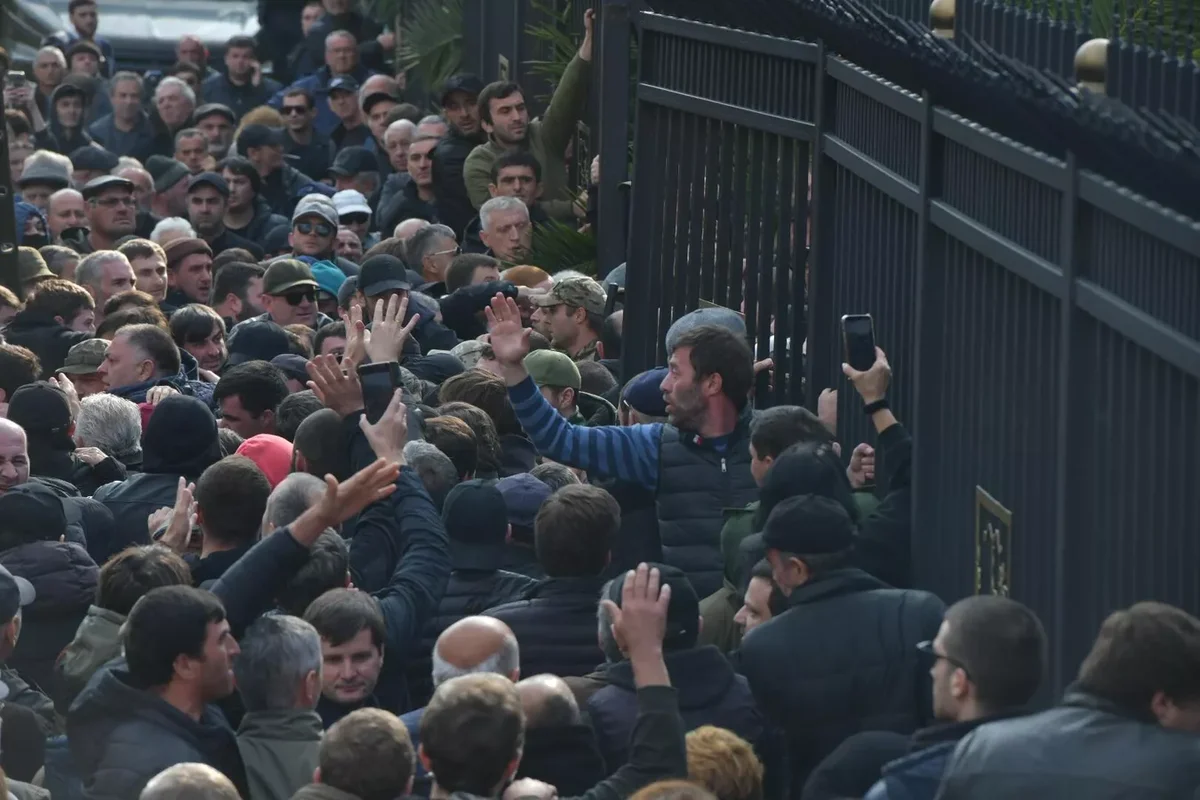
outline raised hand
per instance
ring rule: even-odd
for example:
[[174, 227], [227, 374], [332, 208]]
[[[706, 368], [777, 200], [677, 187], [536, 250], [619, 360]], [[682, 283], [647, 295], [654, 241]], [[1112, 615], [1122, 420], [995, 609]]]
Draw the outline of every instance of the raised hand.
[[489, 339], [494, 351], [497, 361], [506, 366], [523, 366], [523, 359], [529, 353], [531, 329], [523, 327], [519, 308], [514, 300], [497, 293], [485, 311], [489, 333]]
[[194, 484], [189, 484], [182, 475], [178, 481], [175, 505], [172, 510], [166, 530], [160, 539], [160, 543], [181, 554], [187, 551], [196, 517], [195, 506], [193, 498], [194, 490]]
[[853, 488], [858, 489], [873, 482], [875, 477], [876, 454], [874, 448], [865, 443], [860, 443], [853, 451], [847, 471], [847, 477]]
[[377, 457], [391, 463], [404, 465], [403, 448], [407, 441], [407, 428], [408, 418], [406, 406], [401, 402], [402, 390], [396, 389], [390, 402], [384, 413], [376, 423], [370, 424], [365, 415], [360, 418], [359, 425]]
[[347, 339], [343, 358], [343, 362], [351, 362], [346, 366], [353, 371], [360, 364], [367, 361], [366, 344], [369, 334], [364, 323], [362, 304], [355, 302], [351, 304], [348, 320], [346, 318]]
[[324, 405], [344, 417], [364, 408], [362, 390], [354, 362], [350, 363], [345, 370], [334, 355], [316, 356], [306, 364], [310, 379], [307, 385]]
[[380, 458], [340, 484], [332, 475], [325, 475], [326, 490], [318, 504], [314, 507], [324, 528], [335, 527], [359, 513], [369, 505], [387, 497], [395, 491], [395, 481], [399, 473], [400, 465]]
[[611, 618], [614, 637], [629, 657], [637, 686], [658, 685], [671, 685], [662, 654], [662, 644], [666, 629], [667, 613], [671, 592], [669, 585], [660, 585], [661, 577], [659, 570], [642, 563], [636, 569], [628, 572], [622, 586], [622, 596], [620, 608], [608, 598], [601, 601]]
[[66, 395], [71, 413], [71, 419], [76, 421], [81, 407], [81, 403], [76, 389], [73, 383], [65, 373], [60, 372], [57, 376], [50, 377], [48, 382], [62, 391]]
[[851, 381], [866, 405], [885, 398], [890, 383], [891, 371], [890, 365], [884, 352], [881, 348], [875, 347], [876, 358], [874, 364], [864, 372], [857, 371], [847, 363], [843, 363], [842, 368], [843, 372]]
[[366, 354], [371, 363], [399, 361], [402, 353], [405, 342], [421, 318], [419, 314], [414, 314], [407, 324], [403, 323], [409, 304], [409, 297], [392, 294], [388, 299], [385, 307], [382, 299], [376, 301], [372, 329], [363, 331]]

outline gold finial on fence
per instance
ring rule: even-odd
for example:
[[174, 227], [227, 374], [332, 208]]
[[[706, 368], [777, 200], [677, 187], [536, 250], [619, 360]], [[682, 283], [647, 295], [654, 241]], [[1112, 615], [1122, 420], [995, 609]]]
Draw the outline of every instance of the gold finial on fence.
[[1074, 62], [1075, 74], [1079, 87], [1101, 95], [1106, 94], [1107, 54], [1110, 41], [1104, 38], [1096, 38], [1083, 43], [1076, 52]]
[[956, 6], [955, 0], [933, 0], [930, 7], [930, 23], [933, 35], [941, 38], [954, 39], [954, 29]]

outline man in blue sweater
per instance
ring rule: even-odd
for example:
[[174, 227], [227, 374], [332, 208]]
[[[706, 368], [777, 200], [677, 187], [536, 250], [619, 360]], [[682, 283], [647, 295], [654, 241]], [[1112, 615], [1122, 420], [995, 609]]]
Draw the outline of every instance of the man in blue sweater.
[[757, 488], [750, 470], [749, 427], [752, 411], [748, 398], [753, 381], [752, 353], [744, 337], [725, 327], [707, 324], [706, 315], [685, 316], [668, 332], [669, 368], [661, 386], [668, 413], [668, 422], [618, 427], [589, 428], [571, 424], [546, 401], [522, 362], [529, 349], [529, 329], [523, 327], [516, 301], [498, 294], [487, 311], [492, 345], [519, 420], [541, 454], [563, 464], [586, 470], [591, 477], [618, 479], [654, 490], [664, 561], [684, 572], [702, 598], [722, 586], [720, 538], [724, 508], [745, 505], [757, 498]]

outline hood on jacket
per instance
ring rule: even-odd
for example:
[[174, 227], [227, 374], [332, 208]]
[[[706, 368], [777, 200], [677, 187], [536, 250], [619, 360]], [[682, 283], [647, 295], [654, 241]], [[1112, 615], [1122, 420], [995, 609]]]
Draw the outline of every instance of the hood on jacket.
[[71, 703], [99, 668], [121, 654], [120, 630], [126, 616], [91, 604], [73, 639], [61, 653], [55, 668], [59, 681], [59, 691], [55, 698], [56, 708], [65, 715]]
[[577, 395], [577, 408], [579, 413], [585, 420], [585, 426], [590, 427], [612, 426], [618, 424], [617, 412], [613, 405], [600, 396], [580, 391]]
[[0, 562], [11, 572], [24, 578], [34, 585], [36, 596], [34, 602], [24, 609], [24, 613], [35, 619], [38, 615], [80, 611], [88, 607], [94, 598], [98, 583], [99, 568], [83, 547], [72, 542], [37, 541], [20, 545], [0, 552]]
[[40, 209], [32, 204], [22, 201], [15, 203], [15, 211], [16, 231], [18, 243], [20, 245], [26, 244], [25, 237], [25, 228], [30, 216], [35, 216], [41, 218], [43, 230], [48, 233], [48, 223], [45, 213]]
[[160, 402], [150, 417], [143, 435], [143, 471], [147, 473], [178, 474], [194, 480], [209, 466], [221, 459], [216, 420], [203, 402], [193, 397], [173, 395]]
[[[680, 711], [686, 711], [711, 707], [727, 694], [736, 674], [725, 655], [714, 645], [702, 645], [691, 649], [664, 652], [664, 659], [678, 696]], [[627, 659], [607, 666], [603, 672], [606, 682], [631, 692], [636, 691], [631, 664]]]

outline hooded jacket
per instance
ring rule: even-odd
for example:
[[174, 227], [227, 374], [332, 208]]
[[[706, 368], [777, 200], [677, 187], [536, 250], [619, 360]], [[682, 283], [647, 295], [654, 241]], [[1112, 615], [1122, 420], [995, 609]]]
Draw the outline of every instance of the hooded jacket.
[[[15, 211], [16, 232], [19, 245], [34, 246], [35, 243], [26, 240], [25, 229], [29, 216], [37, 216], [42, 220], [42, 229], [48, 232], [48, 223], [45, 213], [39, 208], [29, 203], [21, 201], [16, 203], [14, 207]], [[47, 245], [49, 242], [42, 243]]]
[[98, 672], [72, 705], [67, 718], [67, 736], [72, 756], [84, 786], [84, 797], [89, 800], [129, 800], [136, 798], [149, 780], [167, 767], [188, 762], [208, 764], [228, 776], [242, 797], [249, 797], [245, 773], [234, 733], [219, 710], [211, 704], [205, 707], [198, 722], [150, 691], [137, 688], [123, 661], [118, 661]]
[[57, 100], [68, 94], [78, 95], [81, 91], [78, 87], [64, 83], [56, 87], [51, 96], [49, 117], [47, 121], [49, 129], [58, 143], [58, 152], [67, 155], [79, 148], [92, 144], [93, 140], [86, 130], [88, 106], [92, 98], [85, 95], [84, 100], [84, 112], [81, 116], [79, 126], [70, 131], [65, 128], [58, 119], [56, 106]]
[[54, 541], [33, 541], [0, 552], [0, 563], [13, 573], [31, 581], [36, 592], [36, 600], [22, 610], [24, 623], [15, 650], [5, 663], [46, 691], [51, 692], [54, 686], [55, 662], [63, 648], [71, 642], [96, 592], [99, 569], [83, 547], [75, 543]]
[[309, 782], [318, 763], [318, 755], [323, 731], [321, 718], [311, 710], [249, 711], [243, 716], [237, 732], [237, 741], [246, 770], [252, 800], [286, 800]]
[[[681, 650], [664, 652], [664, 657], [673, 685], [677, 689], [680, 711], [688, 731], [708, 724], [727, 729], [754, 745], [761, 739], [765, 727], [746, 678], [736, 673], [721, 652], [713, 646], [702, 646]], [[599, 743], [610, 773], [628, 760], [632, 729], [637, 716], [637, 694], [631, 664], [626, 660], [608, 665], [603, 674], [608, 685], [590, 696], [587, 706]]]
[[107, 484], [95, 492], [94, 498], [109, 508], [116, 523], [116, 538], [105, 558], [131, 544], [149, 543], [148, 516], [160, 507], [173, 507], [180, 475], [194, 482], [206, 468], [221, 458], [216, 422], [208, 408], [197, 398], [173, 395], [163, 400], [152, 413], [143, 435], [143, 472], [120, 482]]
[[57, 711], [65, 716], [70, 706], [97, 670], [122, 653], [120, 630], [126, 616], [113, 611], [92, 605], [87, 608], [86, 615], [78, 627], [73, 639], [61, 652], [54, 669], [55, 675], [53, 697]]

